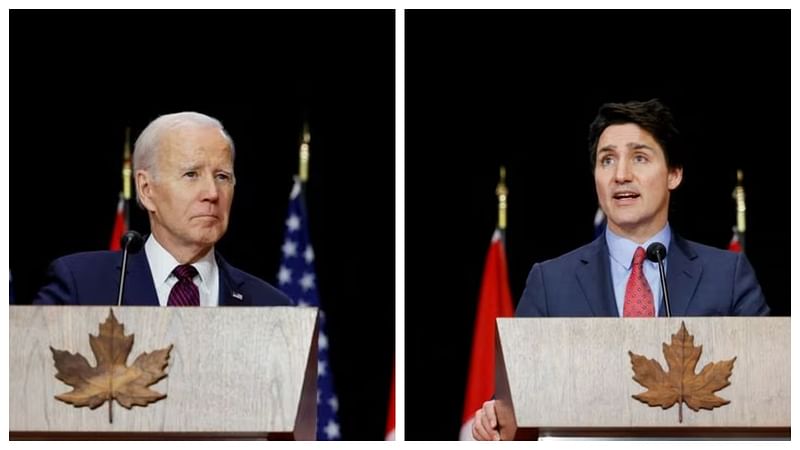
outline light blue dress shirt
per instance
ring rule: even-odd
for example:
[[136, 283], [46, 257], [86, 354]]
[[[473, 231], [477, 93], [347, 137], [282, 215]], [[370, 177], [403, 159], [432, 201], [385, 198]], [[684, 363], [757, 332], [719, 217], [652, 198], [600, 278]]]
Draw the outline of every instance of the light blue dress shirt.
[[[646, 250], [652, 242], [661, 242], [668, 250], [671, 239], [671, 231], [668, 222], [663, 229], [650, 238], [645, 243], [640, 244], [615, 234], [607, 226], [605, 236], [609, 251], [610, 268], [617, 307], [621, 318], [623, 314], [623, 310], [626, 286], [632, 269], [632, 262], [634, 253], [637, 247], [642, 247]], [[645, 275], [654, 297], [655, 315], [658, 316], [663, 297], [658, 267], [658, 263], [645, 259], [643, 266]], [[665, 274], [667, 269], [667, 262], [665, 258], [664, 262]]]

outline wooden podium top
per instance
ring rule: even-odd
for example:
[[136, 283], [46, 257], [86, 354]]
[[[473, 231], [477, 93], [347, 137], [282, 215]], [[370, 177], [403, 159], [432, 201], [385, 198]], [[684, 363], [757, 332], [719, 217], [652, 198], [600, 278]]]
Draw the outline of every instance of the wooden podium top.
[[[313, 439], [316, 396], [316, 308], [272, 307], [203, 308], [16, 306], [10, 309], [10, 431], [15, 432], [229, 433], [240, 436], [264, 436], [274, 433]], [[131, 365], [137, 355], [173, 345], [166, 370], [168, 376], [150, 387], [168, 396], [145, 407], [134, 406], [129, 410], [113, 402], [113, 423], [109, 423], [108, 402], [93, 410], [86, 407], [76, 407], [53, 398], [73, 389], [55, 377], [56, 371], [51, 348], [81, 353], [93, 367], [96, 362], [89, 344], [89, 334], [97, 335], [99, 325], [109, 316], [109, 308], [124, 327], [124, 333], [136, 335], [126, 364]], [[307, 413], [313, 413], [309, 429], [307, 422]], [[307, 411], [309, 401], [314, 411]]]
[[[783, 428], [788, 434], [791, 406], [790, 318], [695, 317], [662, 319], [578, 318], [530, 318], [498, 319], [497, 388], [498, 409], [503, 408], [503, 421], [510, 426], [503, 438], [510, 438], [518, 431], [528, 429], [542, 434], [550, 430], [567, 434], [577, 431], [627, 430], [684, 432], [688, 435], [699, 435], [688, 430]], [[685, 324], [696, 345], [703, 348], [694, 373], [699, 373], [707, 363], [736, 358], [728, 386], [716, 392], [717, 396], [730, 400], [729, 404], [710, 410], [701, 409], [696, 412], [683, 405], [683, 423], [679, 423], [677, 404], [668, 409], [650, 406], [631, 397], [648, 390], [635, 381], [629, 351], [658, 361], [664, 370], [669, 371], [662, 348], [681, 327], [681, 321]]]

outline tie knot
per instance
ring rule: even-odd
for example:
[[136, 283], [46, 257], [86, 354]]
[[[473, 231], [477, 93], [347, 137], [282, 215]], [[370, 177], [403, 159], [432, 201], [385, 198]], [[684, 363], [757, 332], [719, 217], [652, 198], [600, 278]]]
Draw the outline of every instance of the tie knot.
[[192, 280], [198, 272], [192, 265], [186, 264], [185, 265], [181, 265], [174, 267], [173, 274], [180, 280]]
[[641, 247], [637, 247], [634, 254], [633, 259], [633, 265], [637, 267], [642, 267], [643, 262], [646, 256], [645, 248]]

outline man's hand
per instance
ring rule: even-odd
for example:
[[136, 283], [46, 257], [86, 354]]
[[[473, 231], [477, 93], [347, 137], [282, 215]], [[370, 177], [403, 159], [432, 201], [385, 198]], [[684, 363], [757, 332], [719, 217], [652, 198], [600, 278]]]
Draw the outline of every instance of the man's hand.
[[472, 435], [475, 440], [483, 441], [488, 440], [500, 440], [500, 436], [498, 430], [497, 418], [494, 399], [484, 402], [484, 403], [482, 408], [476, 411], [472, 431]]

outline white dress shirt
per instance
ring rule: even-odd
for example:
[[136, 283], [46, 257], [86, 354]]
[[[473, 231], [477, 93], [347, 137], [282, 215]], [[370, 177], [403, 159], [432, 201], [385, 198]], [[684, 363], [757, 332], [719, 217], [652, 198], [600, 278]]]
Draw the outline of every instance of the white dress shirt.
[[[170, 291], [178, 280], [172, 272], [180, 263], [150, 234], [145, 244], [144, 249], [151, 271], [160, 306], [166, 306], [168, 302]], [[219, 272], [213, 247], [199, 260], [191, 265], [199, 272], [193, 279], [194, 284], [198, 287], [200, 299], [200, 306], [218, 306], [219, 300]]]

